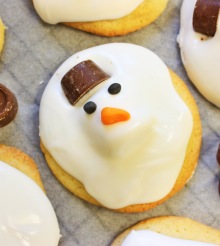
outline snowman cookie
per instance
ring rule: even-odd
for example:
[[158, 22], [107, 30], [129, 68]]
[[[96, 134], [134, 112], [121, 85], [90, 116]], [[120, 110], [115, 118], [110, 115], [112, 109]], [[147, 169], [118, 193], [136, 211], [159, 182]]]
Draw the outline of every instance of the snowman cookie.
[[16, 148], [3, 145], [0, 145], [0, 192], [1, 196], [0, 211], [0, 240], [2, 245], [30, 245], [35, 246], [44, 245], [57, 246], [59, 241], [60, 235], [59, 227], [55, 213], [51, 204], [45, 193], [43, 184], [41, 180], [39, 172], [35, 163], [30, 157], [20, 150]]
[[120, 43], [114, 43], [97, 46], [77, 53], [64, 62], [50, 80], [43, 94], [40, 106], [40, 129], [41, 147], [52, 171], [62, 184], [79, 197], [92, 203], [123, 212], [133, 212], [147, 210], [163, 202], [181, 189], [192, 175], [197, 164], [201, 141], [201, 128], [199, 114], [195, 103], [189, 91], [177, 75], [168, 69], [158, 56], [146, 48], [132, 44]]
[[127, 246], [138, 245], [136, 246], [145, 245], [154, 245], [161, 246], [165, 245], [192, 246], [212, 246], [220, 244], [220, 231], [216, 229], [198, 222], [189, 218], [184, 217], [172, 216], [162, 216], [145, 220], [140, 222], [128, 229], [122, 233], [112, 242], [111, 246]]
[[184, 0], [181, 9], [181, 14], [180, 31], [177, 40], [180, 46], [182, 62], [190, 79], [205, 98], [218, 107], [220, 107], [220, 87], [219, 82], [220, 72], [219, 68], [220, 60], [220, 48], [219, 44], [220, 40], [220, 20], [219, 16], [220, 4], [220, 0], [215, 1], [199, 0]]
[[128, 1], [124, 0], [120, 1], [116, 0], [107, 0], [103, 1], [91, 0], [84, 1], [68, 0], [34, 0], [33, 2], [36, 10], [42, 19], [46, 22], [52, 24], [56, 24], [61, 22], [71, 27], [98, 35], [107, 36], [113, 36], [124, 35], [142, 28], [148, 25], [158, 18], [159, 15], [163, 12], [167, 5], [168, 0], [132, 0]]

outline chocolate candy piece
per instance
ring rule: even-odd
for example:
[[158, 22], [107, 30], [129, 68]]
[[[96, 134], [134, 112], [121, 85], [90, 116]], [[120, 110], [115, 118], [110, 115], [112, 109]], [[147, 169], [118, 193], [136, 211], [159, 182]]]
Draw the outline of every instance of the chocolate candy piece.
[[195, 31], [208, 36], [214, 36], [216, 31], [218, 15], [219, 15], [220, 5], [220, 0], [197, 0], [194, 11], [193, 18], [193, 27]]
[[219, 196], [220, 194], [220, 179], [219, 181], [219, 188], [218, 186]]
[[0, 84], [0, 127], [3, 127], [10, 123], [15, 117], [18, 109], [18, 105], [17, 100], [14, 94], [7, 88], [2, 84]]
[[[216, 157], [217, 161], [220, 166], [220, 145], [219, 143], [217, 152]], [[218, 188], [219, 194], [220, 196], [220, 181], [219, 179], [219, 184]]]
[[217, 161], [220, 166], [220, 144], [219, 144], [216, 156]]
[[77, 101], [93, 88], [100, 83], [109, 78], [109, 76], [91, 60], [87, 60], [80, 63], [75, 66], [65, 74], [61, 81], [62, 87], [66, 96], [71, 104], [74, 105], [78, 102]]

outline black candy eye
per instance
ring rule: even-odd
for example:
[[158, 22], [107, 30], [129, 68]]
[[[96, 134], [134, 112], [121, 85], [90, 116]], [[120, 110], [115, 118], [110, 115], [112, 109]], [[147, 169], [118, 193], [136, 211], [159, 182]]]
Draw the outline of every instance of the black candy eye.
[[97, 106], [94, 102], [90, 101], [86, 103], [83, 107], [85, 112], [89, 114], [92, 114], [94, 111], [95, 113], [95, 111], [97, 107]]
[[121, 90], [121, 85], [118, 83], [114, 83], [110, 85], [108, 89], [108, 92], [113, 95], [116, 94], [118, 94]]

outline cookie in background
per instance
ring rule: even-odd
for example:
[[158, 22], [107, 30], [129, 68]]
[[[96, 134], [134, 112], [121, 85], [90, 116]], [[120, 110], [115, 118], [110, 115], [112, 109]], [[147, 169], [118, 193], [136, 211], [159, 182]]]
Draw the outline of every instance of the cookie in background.
[[137, 245], [135, 246], [151, 245], [155, 245], [159, 246], [166, 245], [201, 246], [209, 246], [220, 245], [220, 230], [211, 227], [186, 217], [170, 216], [163, 216], [149, 219], [142, 221], [133, 226], [122, 233], [112, 242], [111, 246], [130, 246]]
[[180, 31], [177, 40], [179, 44], [180, 48], [182, 61], [188, 75], [193, 84], [194, 84], [200, 93], [210, 102], [220, 108], [220, 87], [219, 82], [220, 72], [219, 68], [220, 60], [220, 48], [219, 44], [220, 40], [220, 20], [219, 15], [220, 5], [220, 1], [192, 0], [184, 0], [181, 8]]
[[123, 0], [121, 1], [113, 0], [98, 1], [94, 0], [81, 1], [71, 0], [34, 0], [33, 3], [36, 10], [42, 19], [46, 22], [50, 24], [64, 23], [65, 25], [94, 34], [104, 36], [121, 36], [140, 29], [150, 24], [158, 18], [163, 12], [167, 6], [168, 0], [129, 0], [131, 1]]
[[0, 19], [0, 53], [1, 53], [4, 43], [4, 39], [5, 27], [1, 18]]
[[37, 167], [33, 159], [19, 149], [10, 146], [0, 145], [0, 192], [1, 196], [0, 211], [0, 241], [2, 245], [30, 245], [35, 246], [44, 245], [57, 246], [60, 238], [60, 232], [58, 222], [53, 208], [45, 193], [44, 187]]

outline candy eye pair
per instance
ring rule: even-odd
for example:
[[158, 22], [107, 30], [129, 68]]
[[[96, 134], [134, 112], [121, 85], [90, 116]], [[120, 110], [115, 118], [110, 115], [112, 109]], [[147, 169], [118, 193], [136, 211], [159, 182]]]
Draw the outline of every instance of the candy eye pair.
[[[84, 108], [84, 111], [89, 114], [91, 114], [96, 111], [97, 106], [94, 102], [90, 101], [86, 103], [83, 108]], [[121, 90], [121, 85], [118, 83], [114, 83], [110, 85], [108, 89], [109, 94], [110, 94], [114, 95], [119, 93]]]

